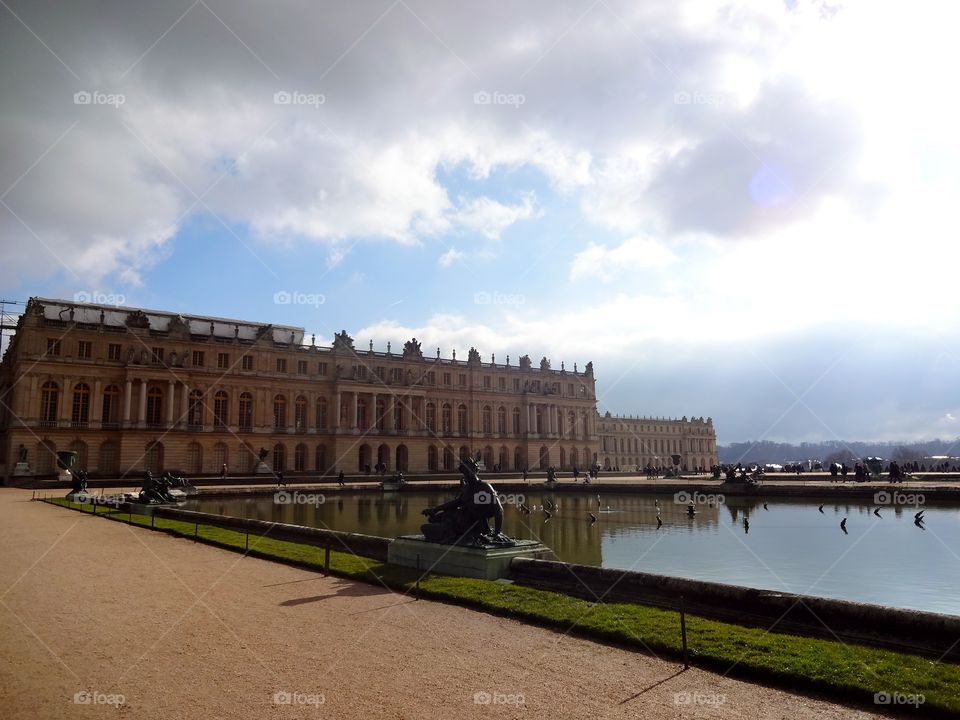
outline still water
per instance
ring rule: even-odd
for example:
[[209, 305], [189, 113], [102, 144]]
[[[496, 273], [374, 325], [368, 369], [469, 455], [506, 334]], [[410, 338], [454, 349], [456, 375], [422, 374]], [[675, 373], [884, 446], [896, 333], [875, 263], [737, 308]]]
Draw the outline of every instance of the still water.
[[[513, 504], [505, 505], [504, 532], [512, 537], [541, 540], [563, 561], [676, 576], [960, 615], [960, 507], [950, 504], [885, 506], [876, 517], [870, 501], [827, 501], [819, 512], [820, 500], [768, 499], [750, 498], [726, 497], [723, 503], [700, 504], [695, 518], [687, 517], [686, 504], [675, 504], [673, 495], [629, 495], [553, 492], [530, 488], [523, 499], [533, 511], [526, 516]], [[453, 498], [452, 492], [413, 491], [400, 493], [333, 493], [315, 503], [277, 504], [271, 496], [248, 499], [214, 499], [191, 501], [186, 509], [389, 537], [417, 533], [424, 519], [420, 510]], [[914, 525], [914, 513], [923, 508], [925, 530]], [[559, 504], [550, 520], [539, 507]], [[663, 525], [657, 528], [657, 508]], [[845, 517], [847, 534], [839, 526]]]

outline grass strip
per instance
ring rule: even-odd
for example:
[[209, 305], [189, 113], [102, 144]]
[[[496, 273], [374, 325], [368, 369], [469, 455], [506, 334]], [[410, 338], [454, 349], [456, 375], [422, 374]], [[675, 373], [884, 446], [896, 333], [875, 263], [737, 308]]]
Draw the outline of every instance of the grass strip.
[[[872, 703], [876, 693], [924, 696], [923, 713], [955, 717], [960, 711], [960, 665], [914, 655], [836, 641], [778, 633], [687, 615], [687, 633], [691, 664], [742, 678], [761, 680], [791, 689], [815, 691], [841, 699]], [[445, 601], [664, 656], [680, 658], [681, 646], [678, 614], [674, 611], [632, 604], [590, 602], [562, 594], [493, 581], [430, 574], [420, 581], [420, 596]], [[265, 559], [285, 562], [318, 571], [323, 570], [324, 550], [320, 547], [249, 534], [243, 532], [176, 520], [98, 509], [99, 516], [170, 533], [200, 541]], [[330, 569], [332, 575], [385, 586], [400, 592], [413, 593], [418, 572], [331, 548]], [[90, 513], [91, 506], [55, 499], [46, 501]]]

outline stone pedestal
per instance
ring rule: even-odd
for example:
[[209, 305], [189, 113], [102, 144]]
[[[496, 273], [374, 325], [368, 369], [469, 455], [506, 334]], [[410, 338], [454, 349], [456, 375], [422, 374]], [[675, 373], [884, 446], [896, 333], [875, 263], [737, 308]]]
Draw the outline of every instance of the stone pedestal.
[[419, 568], [425, 572], [493, 580], [509, 575], [510, 561], [516, 557], [539, 559], [553, 559], [553, 552], [541, 543], [531, 540], [517, 540], [514, 546], [497, 546], [469, 547], [428, 542], [420, 535], [400, 536], [388, 546], [388, 563], [417, 569], [419, 555]]
[[258, 475], [268, 475], [273, 474], [272, 470], [265, 462], [261, 461], [257, 463], [254, 473]]
[[33, 474], [27, 462], [20, 462], [16, 463], [12, 473], [13, 477], [30, 476]]

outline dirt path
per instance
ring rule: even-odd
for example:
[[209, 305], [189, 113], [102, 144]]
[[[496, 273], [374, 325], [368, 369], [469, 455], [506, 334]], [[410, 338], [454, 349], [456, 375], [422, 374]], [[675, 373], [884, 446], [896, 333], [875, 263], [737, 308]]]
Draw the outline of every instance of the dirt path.
[[[406, 718], [413, 719], [526, 718], [864, 718], [880, 716], [695, 670], [679, 673], [676, 664], [452, 606], [408, 599], [382, 588], [335, 579], [29, 501], [30, 491], [0, 488], [0, 714], [6, 718], [115, 717], [118, 710], [104, 703], [124, 697], [118, 715], [129, 718]], [[91, 704], [75, 703], [75, 693], [94, 693]]]

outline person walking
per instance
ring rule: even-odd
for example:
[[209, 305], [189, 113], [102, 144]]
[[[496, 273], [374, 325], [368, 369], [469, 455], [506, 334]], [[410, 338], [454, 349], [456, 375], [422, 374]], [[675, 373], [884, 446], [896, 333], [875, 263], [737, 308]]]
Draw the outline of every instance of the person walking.
[[345, 485], [344, 480], [344, 473], [342, 469], [339, 472], [337, 480], [340, 487], [342, 487]]

